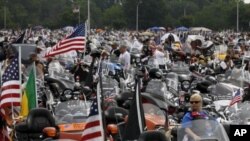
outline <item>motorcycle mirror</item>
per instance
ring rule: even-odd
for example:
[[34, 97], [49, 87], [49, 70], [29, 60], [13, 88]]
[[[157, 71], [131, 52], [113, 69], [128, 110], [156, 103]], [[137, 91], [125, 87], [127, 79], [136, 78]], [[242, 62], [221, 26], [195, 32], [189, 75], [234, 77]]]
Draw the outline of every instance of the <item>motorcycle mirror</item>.
[[123, 114], [121, 113], [115, 113], [115, 117], [121, 119], [123, 118]]
[[74, 95], [80, 95], [80, 92], [78, 91], [73, 92]]
[[117, 125], [113, 124], [109, 124], [107, 127], [107, 131], [111, 133], [112, 134], [117, 134], [118, 133], [118, 129]]
[[57, 131], [55, 127], [47, 127], [43, 129], [43, 133], [48, 137], [54, 138], [55, 136], [56, 138], [57, 132]]

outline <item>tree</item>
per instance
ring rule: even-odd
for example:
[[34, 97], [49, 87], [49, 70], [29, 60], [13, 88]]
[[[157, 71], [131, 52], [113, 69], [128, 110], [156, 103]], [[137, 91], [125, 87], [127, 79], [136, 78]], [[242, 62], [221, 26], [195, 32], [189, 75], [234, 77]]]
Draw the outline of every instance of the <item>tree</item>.
[[179, 21], [180, 21], [180, 26], [192, 27], [191, 26], [193, 25], [194, 21], [194, 17], [192, 16], [184, 16], [182, 17], [181, 17]]
[[[157, 0], [159, 1], [151, 0], [143, 0], [141, 4], [139, 4], [139, 28], [144, 29], [145, 29], [152, 26], [163, 26], [165, 25], [164, 21], [166, 12], [166, 4], [165, 0]], [[126, 15], [127, 19], [128, 27], [131, 28], [135, 29], [136, 17], [136, 9], [138, 2], [138, 1], [131, 0], [127, 0], [124, 5], [124, 11]]]
[[113, 5], [113, 6], [105, 10], [103, 14], [103, 24], [109, 27], [112, 27], [116, 29], [120, 29], [125, 27], [126, 25], [126, 21], [124, 12], [121, 6], [119, 5]]

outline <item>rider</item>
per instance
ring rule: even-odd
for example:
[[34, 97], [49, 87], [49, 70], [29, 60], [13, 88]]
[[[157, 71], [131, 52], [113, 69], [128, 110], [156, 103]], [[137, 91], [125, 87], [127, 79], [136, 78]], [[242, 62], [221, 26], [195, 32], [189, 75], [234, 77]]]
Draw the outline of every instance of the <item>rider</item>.
[[151, 41], [149, 45], [151, 52], [151, 56], [155, 57], [157, 60], [157, 58], [161, 58], [165, 56], [163, 52], [159, 51], [154, 41], [152, 41], [152, 43]]
[[201, 139], [192, 129], [192, 125], [189, 123], [193, 121], [193, 120], [204, 119], [208, 120], [209, 118], [209, 114], [204, 111], [202, 111], [202, 98], [200, 94], [196, 93], [190, 97], [191, 111], [186, 113], [182, 120], [182, 125], [185, 129], [186, 134], [190, 137], [195, 141], [197, 141]]
[[121, 64], [126, 72], [127, 71], [130, 69], [130, 60], [131, 62], [130, 58], [130, 54], [127, 50], [128, 46], [127, 47], [126, 43], [122, 43], [124, 44], [121, 44], [119, 49], [120, 51], [119, 59], [118, 62], [121, 63]]

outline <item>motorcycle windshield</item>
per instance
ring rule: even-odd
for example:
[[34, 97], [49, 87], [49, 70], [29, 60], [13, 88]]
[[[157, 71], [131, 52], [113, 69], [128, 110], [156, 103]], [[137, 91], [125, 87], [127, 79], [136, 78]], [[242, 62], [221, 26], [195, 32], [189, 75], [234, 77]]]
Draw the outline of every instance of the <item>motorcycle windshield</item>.
[[160, 57], [154, 58], [156, 57], [150, 57], [148, 60], [148, 66], [151, 68], [158, 68], [163, 69], [161, 68], [159, 67], [161, 66], [165, 66], [166, 64], [166, 58], [164, 57]]
[[110, 77], [103, 76], [102, 79], [102, 93], [104, 97], [104, 99], [113, 98], [115, 97], [118, 90], [119, 83], [118, 85], [118, 83], [114, 78]]
[[160, 80], [156, 80], [154, 79], [149, 81], [147, 86], [146, 88], [146, 92], [154, 95], [164, 96], [164, 92], [166, 92], [166, 90], [164, 88], [164, 83]]
[[238, 89], [242, 90], [240, 87], [233, 85], [229, 83], [224, 83], [223, 82], [219, 83], [215, 84], [217, 85], [211, 86], [211, 89], [210, 94], [214, 96], [215, 100], [231, 100], [232, 98], [233, 93], [238, 90], [240, 90]]
[[178, 63], [172, 65], [171, 70], [173, 72], [177, 73], [179, 75], [180, 74], [184, 74], [188, 75], [192, 72], [189, 71], [189, 66], [186, 64], [182, 62], [178, 62]]
[[178, 75], [176, 73], [172, 72], [171, 72], [167, 74], [166, 79], [166, 84], [168, 88], [169, 91], [173, 93], [178, 94]]
[[224, 83], [220, 82], [222, 83], [218, 83], [214, 86], [212, 86], [211, 93], [209, 94], [213, 95], [214, 99], [214, 102], [213, 102], [215, 106], [216, 110], [225, 109], [225, 107], [227, 107], [230, 103], [233, 97], [233, 94], [238, 90], [240, 90], [242, 94], [244, 90], [239, 87], [229, 83]]
[[49, 75], [52, 77], [56, 79], [65, 80], [66, 81], [70, 81], [72, 83], [73, 80], [74, 82], [74, 76], [68, 72], [58, 73], [60, 72], [52, 71], [53, 72]]
[[231, 106], [227, 109], [229, 114], [229, 120], [231, 123], [232, 124], [246, 125], [250, 125], [250, 113], [245, 111], [249, 111], [250, 109], [250, 102], [246, 102], [242, 103], [238, 103], [237, 105]]
[[174, 94], [167, 90], [166, 84], [160, 80], [156, 80], [154, 79], [149, 81], [147, 86], [146, 89], [146, 93], [148, 93], [155, 98], [159, 100], [164, 101], [168, 104], [173, 105], [171, 106], [176, 106], [176, 101], [174, 100], [175, 96]]
[[182, 123], [181, 127], [178, 129], [177, 134], [177, 140], [180, 141], [188, 140], [188, 141], [192, 140], [196, 140], [186, 132], [186, 131], [190, 129], [194, 134], [200, 138], [200, 140], [198, 141], [229, 141], [229, 138], [223, 126], [218, 122], [214, 120], [199, 119], [197, 120], [193, 120], [188, 122]]
[[92, 102], [86, 102], [79, 100], [71, 100], [73, 101], [68, 101], [60, 103], [55, 108], [55, 119], [57, 123], [57, 124], [62, 131], [68, 131], [83, 130], [85, 126], [85, 123], [88, 117], [90, 111], [91, 103]]
[[111, 73], [113, 75], [117, 74], [116, 73], [116, 70], [121, 71], [122, 70], [122, 66], [116, 63], [105, 61], [102, 63], [102, 73], [105, 75], [109, 75]]
[[67, 72], [61, 73], [55, 71], [55, 73], [54, 71], [51, 75], [50, 73], [50, 77], [51, 77], [58, 80], [62, 83], [68, 88], [72, 89], [73, 91], [74, 85], [74, 81], [75, 83], [74, 77], [73, 75]]
[[149, 128], [151, 128], [151, 125], [162, 126], [164, 126], [166, 121], [165, 115], [163, 111], [158, 107], [152, 104], [148, 103], [145, 103], [144, 102], [143, 107], [145, 118], [148, 122], [149, 123], [150, 122], [151, 124], [149, 125], [148, 123], [147, 127], [150, 129], [148, 130], [154, 130]]
[[250, 82], [250, 75], [248, 71], [245, 71], [245, 66], [242, 67], [238, 69], [239, 68], [234, 68], [231, 73], [230, 75], [230, 79], [227, 81], [229, 81], [235, 85], [240, 86], [238, 87], [243, 87], [248, 86], [248, 85]]

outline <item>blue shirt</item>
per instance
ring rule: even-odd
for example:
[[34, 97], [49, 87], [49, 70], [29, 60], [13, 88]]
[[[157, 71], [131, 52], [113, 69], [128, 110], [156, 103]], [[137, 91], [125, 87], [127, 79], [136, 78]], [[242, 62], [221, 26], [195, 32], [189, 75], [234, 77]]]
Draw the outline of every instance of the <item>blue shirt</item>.
[[[185, 128], [190, 127], [188, 128], [192, 127], [192, 124], [191, 124], [194, 119], [194, 118], [191, 114], [191, 112], [187, 112], [184, 116], [182, 120], [182, 128]], [[201, 112], [197, 112], [203, 117], [205, 118], [203, 119], [209, 119], [208, 114], [207, 116], [206, 112], [202, 111]]]

